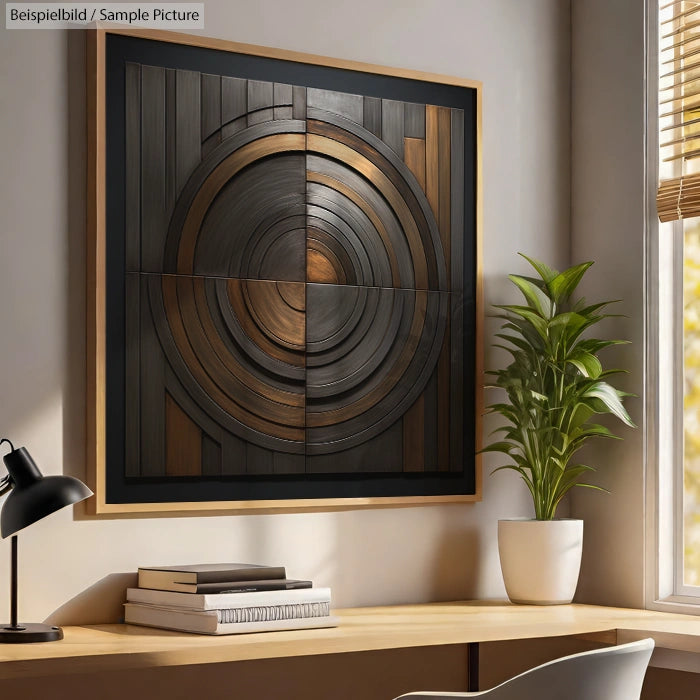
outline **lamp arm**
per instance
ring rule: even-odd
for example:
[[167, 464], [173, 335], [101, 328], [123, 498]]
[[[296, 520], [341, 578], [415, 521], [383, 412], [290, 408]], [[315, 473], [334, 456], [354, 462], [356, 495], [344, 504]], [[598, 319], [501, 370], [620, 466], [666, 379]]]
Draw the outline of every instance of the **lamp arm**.
[[[0, 497], [12, 489], [13, 485], [12, 479], [8, 474], [0, 480]], [[0, 439], [0, 445], [6, 442], [9, 444], [11, 451], [14, 451], [14, 447], [11, 441], [6, 438]]]

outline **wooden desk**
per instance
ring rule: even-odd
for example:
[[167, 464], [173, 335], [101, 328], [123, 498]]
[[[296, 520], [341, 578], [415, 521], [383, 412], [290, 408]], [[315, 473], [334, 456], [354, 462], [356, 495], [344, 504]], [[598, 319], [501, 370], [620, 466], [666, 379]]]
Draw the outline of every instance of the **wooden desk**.
[[604, 643], [624, 642], [651, 636], [660, 648], [700, 653], [700, 617], [628, 609], [581, 605], [549, 606], [518, 606], [495, 602], [452, 602], [338, 610], [340, 621], [338, 628], [264, 633], [215, 637], [185, 634], [120, 624], [64, 628], [65, 640], [50, 643], [0, 646], [0, 680], [29, 677], [252, 660], [452, 644], [470, 644], [471, 671], [478, 675], [478, 642], [576, 635]]

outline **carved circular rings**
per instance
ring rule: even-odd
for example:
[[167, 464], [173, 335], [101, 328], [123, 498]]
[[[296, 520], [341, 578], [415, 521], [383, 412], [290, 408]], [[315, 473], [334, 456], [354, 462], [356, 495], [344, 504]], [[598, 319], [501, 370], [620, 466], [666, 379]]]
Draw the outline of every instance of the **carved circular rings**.
[[168, 230], [162, 281], [149, 282], [149, 297], [158, 332], [174, 375], [199, 409], [221, 428], [261, 447], [284, 452], [318, 454], [348, 449], [386, 430], [409, 408], [424, 389], [437, 363], [448, 317], [445, 261], [435, 220], [423, 192], [406, 166], [385, 144], [358, 125], [329, 114], [327, 121], [276, 121], [249, 127], [223, 142], [197, 167], [180, 196]]

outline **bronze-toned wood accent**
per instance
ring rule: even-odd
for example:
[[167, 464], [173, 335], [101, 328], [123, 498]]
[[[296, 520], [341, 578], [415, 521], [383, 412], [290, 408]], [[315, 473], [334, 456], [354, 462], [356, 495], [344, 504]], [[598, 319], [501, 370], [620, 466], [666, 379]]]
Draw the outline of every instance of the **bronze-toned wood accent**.
[[[214, 299], [220, 305], [223, 299], [219, 292], [208, 298], [209, 281], [188, 283], [184, 277], [182, 282], [178, 281], [176, 285], [176, 299], [184, 294], [182, 303], [178, 302], [178, 315], [182, 316], [187, 325], [187, 330], [184, 337], [191, 348], [193, 343], [198, 346], [200, 351], [206, 347], [213, 348], [215, 338], [221, 339], [222, 324], [226, 324], [230, 330], [230, 318], [226, 315], [233, 310], [233, 302], [230, 296], [232, 279], [228, 282], [229, 294], [225, 295], [228, 309], [222, 306], [214, 307], [209, 306]], [[104, 491], [100, 497], [99, 493], [97, 511], [106, 512], [151, 511], [155, 512], [173, 510], [189, 511], [202, 509], [215, 510], [226, 508], [230, 505], [237, 508], [251, 509], [272, 507], [287, 510], [295, 510], [295, 507], [316, 509], [320, 505], [321, 509], [330, 506], [340, 507], [348, 505], [397, 504], [419, 502], [423, 503], [456, 502], [468, 500], [474, 500], [479, 497], [450, 496], [446, 497], [423, 497], [351, 499], [336, 499], [324, 500], [321, 506], [319, 501], [307, 500], [296, 501], [293, 506], [286, 502], [249, 501], [243, 503], [225, 504], [209, 502], [205, 503], [145, 504], [112, 505], [104, 502]], [[299, 290], [303, 285], [285, 287], [283, 282], [282, 286], [277, 286], [277, 295], [266, 292], [260, 297], [260, 289], [255, 289], [252, 295], [241, 286], [238, 291], [244, 292], [242, 301], [246, 305], [248, 317], [247, 323], [251, 323], [260, 330], [258, 338], [264, 337], [269, 341], [280, 332], [279, 338], [282, 342], [282, 346], [289, 345], [292, 352], [299, 352], [303, 355], [304, 334], [299, 334], [298, 329], [292, 325], [278, 324], [282, 320], [269, 306], [272, 299], [276, 300], [281, 299], [286, 307], [304, 315], [305, 299]], [[348, 187], [351, 197], [343, 193], [344, 200], [335, 196], [330, 199], [331, 205], [323, 216], [327, 226], [331, 224], [335, 215], [341, 216], [336, 223], [342, 223], [348, 227], [345, 235], [354, 235], [362, 230], [367, 230], [364, 222], [369, 221], [374, 227], [378, 235], [376, 239], [382, 241], [382, 249], [387, 256], [390, 278], [395, 283], [400, 281], [400, 264], [394, 254], [394, 247], [390, 243], [392, 234], [391, 229], [387, 230], [384, 220], [376, 213], [376, 208], [369, 203], [367, 197]], [[398, 147], [406, 161], [406, 165], [413, 173], [422, 190], [428, 188], [428, 175], [429, 167], [427, 155], [427, 140], [423, 156], [425, 160], [425, 164], [422, 168], [420, 163], [421, 157], [420, 151], [416, 154], [407, 154], [408, 150], [414, 148], [419, 145], [411, 142], [421, 140], [421, 125], [427, 139], [429, 130], [428, 125], [428, 115], [426, 110], [423, 124], [421, 124], [421, 106], [407, 106], [402, 103], [395, 105], [390, 105], [388, 110], [383, 110], [379, 102], [380, 108], [377, 114], [380, 123], [387, 126], [388, 132], [397, 127], [399, 120], [392, 118], [392, 111], [394, 107], [397, 114], [401, 112], [402, 129], [400, 135], [400, 143]], [[275, 84], [273, 91], [273, 99], [269, 108], [261, 103], [259, 110], [261, 119], [264, 111], [269, 109], [270, 115], [265, 114], [264, 119], [288, 119], [292, 117], [296, 119], [302, 119], [307, 116], [306, 107], [305, 90], [293, 88], [290, 103], [289, 86]], [[407, 221], [413, 221], [416, 228], [414, 240], [419, 241], [418, 246], [423, 248], [423, 260], [426, 260], [426, 272], [431, 279], [435, 276], [435, 251], [425, 247], [429, 240], [426, 236], [423, 220], [424, 215], [414, 199], [410, 196], [406, 199], [406, 195], [402, 193], [397, 196], [406, 202], [406, 208], [399, 219], [401, 227], [405, 227]], [[451, 194], [455, 185], [451, 177], [455, 171], [454, 163], [438, 176], [438, 200], [439, 204], [437, 208], [430, 207], [434, 212], [439, 224], [441, 218], [451, 221], [454, 214]], [[298, 459], [301, 455], [294, 455], [274, 454], [264, 448], [259, 448], [262, 456], [254, 462], [259, 465], [258, 472], [271, 471], [295, 473], [298, 469]], [[170, 143], [174, 137], [174, 129], [178, 128], [178, 116], [173, 121], [170, 116], [174, 112], [177, 116], [177, 104], [174, 96], [169, 86], [178, 82], [178, 71], [168, 70], [164, 71], [165, 91], [165, 109], [166, 113], [164, 138], [166, 143]], [[206, 367], [205, 374], [215, 374], [215, 382], [224, 381], [230, 371], [231, 356], [220, 347], [215, 352], [209, 350], [210, 356], [204, 361]], [[175, 171], [177, 161], [170, 161], [166, 160], [164, 167], [164, 210], [171, 206], [171, 192], [179, 191], [184, 183]], [[325, 250], [317, 249], [312, 253], [312, 257], [317, 254], [321, 256], [309, 267], [319, 269], [325, 265], [325, 274], [329, 273], [330, 267], [337, 269], [331, 262], [333, 257], [337, 261], [341, 260], [333, 249], [326, 246]], [[194, 265], [194, 254], [196, 243], [196, 237], [192, 240], [191, 231], [187, 231], [180, 242], [186, 245], [179, 247], [177, 271], [181, 274], [185, 267], [181, 267], [181, 263], [191, 251], [190, 259]], [[218, 98], [220, 102], [217, 109], [212, 109], [219, 114], [219, 123], [228, 126], [233, 127], [235, 121], [242, 117], [235, 117], [226, 121], [223, 113], [225, 109], [224, 87], [223, 80], [218, 76], [207, 76], [207, 80], [219, 83]], [[219, 455], [225, 448], [220, 435], [213, 437], [204, 437], [200, 429], [200, 458], [205, 451], [213, 455]], [[368, 115], [371, 121], [375, 103], [369, 102], [365, 99], [360, 98], [360, 110], [355, 110], [355, 106], [349, 102], [342, 108], [356, 111], [357, 124], [367, 123]], [[351, 64], [343, 62], [345, 68], [350, 68], [354, 70], [363, 70], [391, 75], [399, 75], [416, 79], [431, 79], [423, 73], [420, 77], [410, 72], [390, 70], [374, 67], [361, 68], [361, 64]], [[113, 33], [151, 38], [166, 41], [177, 40], [172, 34], [166, 33], [143, 31], [120, 30]], [[480, 154], [477, 149], [477, 227], [481, 225], [480, 203]], [[338, 192], [338, 187], [333, 187], [332, 178], [328, 173], [318, 173], [319, 177], [317, 184]], [[215, 131], [210, 137], [205, 150], [221, 142], [224, 133]], [[172, 405], [163, 409], [166, 416], [174, 412], [173, 406], [179, 409], [179, 402], [166, 392], [167, 401]], [[447, 173], [448, 193], [446, 200], [440, 198], [439, 182], [441, 177], [444, 180]], [[409, 352], [408, 360], [405, 351], [400, 357], [403, 362], [407, 362], [406, 366], [414, 367], [416, 360], [410, 359], [417, 354], [414, 347], [413, 354]], [[377, 165], [384, 156], [378, 158], [374, 156], [366, 159], [380, 173], [384, 171], [383, 165]], [[432, 76], [435, 81], [456, 84], [466, 84], [472, 81], [444, 79], [440, 76]], [[236, 50], [240, 52], [241, 46], [212, 40], [220, 50], [225, 43], [229, 50]], [[209, 46], [208, 41], [200, 37], [187, 37], [191, 41], [183, 42]], [[264, 55], [277, 54], [276, 50], [259, 49], [248, 52], [254, 55]], [[390, 171], [386, 181], [400, 192], [399, 186], [393, 172]], [[477, 131], [480, 136], [480, 92], [477, 92]], [[357, 211], [364, 220], [360, 228], [356, 228], [352, 218]], [[418, 331], [415, 314], [409, 328], [412, 337]], [[346, 146], [350, 152], [354, 150], [352, 144], [342, 138], [336, 142]], [[102, 36], [102, 44], [100, 50], [104, 52], [104, 35], [112, 30], [99, 30], [95, 33]], [[327, 197], [326, 193], [322, 189], [315, 192], [311, 190], [311, 196]], [[101, 129], [97, 129], [99, 138], [104, 142], [104, 114]], [[321, 152], [319, 155], [337, 159], [338, 152], [337, 146], [334, 154]], [[298, 138], [301, 142], [305, 138], [303, 134], [284, 134], [285, 137]], [[316, 60], [317, 57], [307, 57], [309, 63], [324, 64], [324, 60]], [[205, 205], [202, 209], [202, 217], [199, 222], [200, 228], [209, 207]], [[454, 130], [454, 126], [448, 123], [447, 144], [450, 149], [450, 129]], [[258, 156], [252, 159], [257, 160], [272, 155], [273, 150]], [[477, 491], [480, 492], [481, 484], [481, 476], [477, 469]], [[451, 263], [449, 257], [444, 261], [447, 265], [447, 275], [451, 274]], [[306, 148], [296, 146], [285, 150], [304, 152]], [[417, 406], [419, 402], [424, 402], [422, 393], [420, 398], [412, 402], [412, 406]], [[433, 344], [440, 350], [443, 345], [442, 341], [437, 341]], [[211, 461], [217, 465], [220, 461], [220, 457], [214, 456]], [[165, 301], [165, 278], [163, 278], [162, 293]], [[209, 201], [210, 205], [221, 188], [220, 186]], [[477, 280], [477, 296], [480, 295], [480, 280]], [[406, 413], [410, 406], [401, 409], [399, 415]], [[217, 99], [215, 94], [210, 100], [203, 95], [205, 102]], [[229, 182], [232, 176], [224, 176], [224, 183]], [[444, 301], [444, 306], [454, 306], [450, 301]], [[422, 182], [420, 176], [422, 170], [426, 171]], [[438, 333], [432, 337], [442, 338], [444, 334]], [[377, 271], [372, 264], [372, 274], [377, 275]], [[172, 317], [168, 315], [166, 325], [170, 324]], [[477, 326], [477, 336], [480, 337], [480, 326]], [[102, 69], [104, 72], [104, 53], [102, 57]], [[432, 287], [426, 283], [422, 288], [427, 289]], [[261, 92], [266, 92], [268, 87], [261, 87]], [[342, 97], [341, 104], [346, 97], [340, 93], [336, 93]], [[415, 250], [411, 249], [411, 256], [415, 258]], [[347, 270], [347, 265], [341, 265], [340, 269]], [[307, 257], [312, 249], [307, 246]], [[246, 91], [246, 100], [250, 97], [249, 91]], [[373, 261], [373, 255], [369, 255], [368, 261]], [[204, 123], [202, 122], [202, 134], [204, 134]], [[303, 363], [295, 365], [302, 369]], [[325, 251], [332, 251], [332, 255], [328, 255]], [[252, 451], [258, 450], [257, 447], [251, 447]], [[475, 83], [468, 87], [478, 87]], [[318, 109], [313, 104], [310, 109]], [[449, 115], [451, 110], [443, 110]], [[289, 59], [290, 54], [286, 54], [285, 58]], [[334, 59], [328, 59], [332, 65]], [[216, 139], [215, 143], [211, 141], [212, 137]], [[94, 331], [99, 332], [99, 325]], [[187, 222], [191, 225], [193, 221], [185, 222], [187, 227]], [[313, 179], [307, 176], [308, 182]], [[187, 250], [187, 246], [191, 246], [191, 250]], [[289, 114], [285, 111], [278, 110], [290, 110]], [[169, 461], [166, 454], [165, 462]], [[248, 325], [248, 331], [253, 326]], [[202, 312], [206, 307], [207, 313]], [[259, 138], [257, 142], [265, 140]], [[203, 110], [202, 119], [205, 119]], [[104, 475], [102, 484], [104, 488]], [[379, 226], [374, 222], [379, 221]], [[248, 104], [245, 110], [249, 110]], [[358, 207], [354, 211], [352, 207]], [[300, 394], [296, 394], [297, 400]], [[424, 308], [423, 314], [427, 313]], [[448, 345], [452, 347], [451, 341]], [[363, 172], [364, 177], [368, 176]], [[328, 233], [329, 229], [323, 232]], [[104, 201], [104, 191], [102, 195]]]
[[399, 191], [385, 174], [375, 165], [363, 155], [333, 139], [310, 132], [307, 136], [307, 146], [310, 151], [322, 154], [349, 164], [372, 182], [384, 195], [391, 205], [405, 231], [412, 254], [414, 266], [414, 276], [417, 287], [421, 289], [428, 289], [428, 272], [420, 234], [417, 225], [407, 204]]
[[407, 165], [415, 176], [421, 188], [426, 191], [426, 143], [424, 139], [411, 138], [407, 137], [404, 140], [404, 159]]
[[[388, 196], [393, 196], [389, 203], [395, 208], [394, 192], [407, 212], [408, 222], [395, 210], [405, 233], [411, 229], [416, 235], [415, 248], [412, 248], [412, 255], [421, 254], [425, 269], [425, 285], [420, 284], [416, 275], [415, 288], [447, 290], [445, 264], [438, 227], [425, 195], [410, 176], [410, 170], [387, 145], [366, 132], [360, 133], [353, 124], [342, 125], [335, 123], [333, 117], [329, 117], [327, 122], [316, 121], [314, 112], [307, 122], [307, 143], [315, 142], [318, 135], [347, 148], [349, 153], [355, 153], [360, 158], [355, 157], [348, 161], [355, 168], [362, 167], [359, 171]], [[381, 173], [382, 183], [375, 181], [375, 172]], [[391, 188], [387, 194], [384, 182], [388, 182]], [[335, 156], [342, 158], [342, 152], [336, 149]], [[364, 160], [369, 164], [369, 168], [363, 167]]]
[[251, 300], [250, 288], [259, 286], [257, 282], [251, 281], [227, 280], [228, 297], [232, 308], [246, 335], [268, 356], [285, 363], [303, 368], [304, 364], [303, 350], [305, 339], [302, 335], [306, 317], [300, 313], [295, 314], [296, 322], [302, 324], [301, 330], [294, 331], [292, 322], [288, 322], [287, 326], [293, 338], [288, 343], [282, 344], [273, 343], [268, 334], [261, 333], [252, 311], [255, 301], [263, 297], [268, 298], [274, 294], [272, 288], [276, 283], [267, 281], [258, 283], [266, 286], [266, 291], [262, 292], [253, 291]]
[[436, 220], [439, 220], [439, 131], [438, 120], [439, 108], [433, 105], [426, 105], [426, 195]]
[[178, 405], [170, 394], [166, 392], [165, 399], [165, 473], [169, 476], [196, 476], [202, 474], [202, 431]]
[[166, 316], [179, 352], [196, 381], [217, 404], [229, 414], [244, 424], [264, 434], [291, 441], [304, 441], [303, 408], [285, 407], [252, 391], [236, 376], [227, 371], [216, 354], [210, 351], [196, 313], [191, 278], [162, 276], [162, 289]]
[[[394, 245], [381, 218], [369, 202], [363, 198], [361, 194], [337, 179], [325, 174], [307, 170], [307, 181], [324, 185], [346, 197], [357, 206], [368, 218], [381, 239], [389, 259], [393, 287], [402, 287], [402, 277]], [[323, 281], [315, 279], [307, 278], [308, 282]], [[347, 284], [347, 277], [345, 282], [338, 281], [339, 284]]]

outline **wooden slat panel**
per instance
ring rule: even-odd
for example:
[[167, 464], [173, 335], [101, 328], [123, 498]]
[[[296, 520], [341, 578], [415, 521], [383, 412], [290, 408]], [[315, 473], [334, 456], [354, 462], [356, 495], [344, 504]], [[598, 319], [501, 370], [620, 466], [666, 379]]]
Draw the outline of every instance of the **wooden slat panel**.
[[[165, 384], [166, 390], [174, 400], [202, 431], [202, 474], [221, 474], [221, 442], [224, 429], [204, 411], [191, 395], [192, 377], [188, 375], [187, 379], [189, 386], [184, 386], [172, 368], [166, 365], [165, 372]], [[213, 446], [205, 444], [208, 439], [219, 450], [218, 455]]]
[[141, 467], [140, 472], [142, 476], [159, 476], [165, 474], [165, 407], [164, 364], [160, 344], [154, 326], [152, 317], [153, 311], [149, 302], [148, 283], [148, 275], [141, 275], [141, 350], [140, 354], [141, 434]]
[[176, 163], [177, 159], [176, 148], [176, 71], [172, 69], [166, 69], [166, 90], [165, 94], [166, 104], [165, 111], [166, 133], [165, 159], [166, 165], [166, 190], [165, 199], [166, 219], [169, 219], [178, 194], [177, 185]]
[[433, 471], [437, 469], [437, 406], [439, 400], [437, 386], [437, 377], [438, 373], [436, 367], [427, 383], [423, 394], [424, 406], [424, 410], [426, 418], [424, 424], [424, 447], [426, 458], [426, 470]]
[[277, 474], [303, 474], [305, 471], [305, 455], [300, 455], [277, 452], [273, 454], [273, 472]]
[[403, 160], [404, 136], [404, 103], [393, 100], [382, 100], [382, 140]]
[[274, 100], [273, 89], [273, 83], [264, 81], [248, 80], [248, 126], [267, 121], [273, 120], [273, 111], [272, 109]]
[[425, 139], [425, 105], [410, 103], [405, 103], [405, 128], [404, 133], [406, 137], [412, 138]]
[[229, 433], [225, 433], [222, 440], [222, 475], [236, 475], [245, 474], [247, 461], [246, 452], [246, 443], [241, 439], [236, 436]]
[[132, 63], [127, 63], [125, 69], [125, 207], [124, 211], [125, 219], [125, 270], [135, 272], [140, 269], [140, 220], [141, 210], [140, 206], [141, 132], [141, 76], [140, 65]]
[[239, 132], [247, 128], [247, 115], [233, 120], [222, 126], [221, 133], [222, 141], [227, 139]]
[[340, 474], [355, 473], [400, 473], [403, 469], [402, 459], [403, 449], [403, 436], [401, 420], [397, 420], [394, 424], [378, 436], [347, 450], [330, 454], [323, 454], [307, 456], [307, 473], [336, 473]]
[[246, 443], [246, 474], [269, 474], [273, 473], [273, 452], [269, 450], [259, 447], [251, 443]]
[[436, 220], [439, 221], [439, 178], [438, 161], [439, 157], [438, 144], [438, 107], [431, 105], [426, 105], [426, 195]]
[[202, 448], [201, 452], [202, 470], [202, 474], [206, 476], [213, 476], [221, 474], [222, 468], [222, 452], [220, 443], [219, 443], [206, 434], [202, 434]]
[[328, 90], [324, 90], [315, 88], [307, 88], [307, 103], [308, 107], [314, 107], [335, 114], [342, 116], [362, 126], [364, 119], [363, 97], [362, 96]]
[[424, 440], [425, 406], [424, 397], [422, 393], [421, 395], [403, 417], [403, 470], [410, 472], [420, 472], [425, 470], [425, 449]]
[[166, 232], [165, 209], [166, 198], [165, 187], [165, 69], [148, 66], [142, 66], [141, 155], [141, 270], [151, 272], [160, 272], [162, 268], [162, 254]]
[[381, 138], [382, 110], [382, 102], [380, 98], [370, 97], [364, 97], [363, 107], [364, 119], [364, 127], [376, 136]]
[[176, 145], [177, 149], [176, 170], [177, 191], [179, 195], [190, 174], [201, 160], [201, 140], [200, 77], [198, 72], [179, 70], [176, 73]]
[[221, 78], [217, 75], [201, 74], [201, 140], [203, 144], [215, 131], [219, 130], [221, 123]]
[[166, 391], [165, 410], [166, 463], [165, 471], [167, 476], [197, 476], [202, 474], [202, 431], [187, 415]]
[[306, 119], [306, 88], [297, 86], [293, 86], [293, 119], [304, 120]]
[[425, 191], [426, 187], [426, 155], [425, 140], [416, 138], [407, 138], [404, 139], [404, 161], [416, 178], [421, 188]]
[[450, 471], [462, 472], [464, 468], [464, 349], [465, 345], [463, 292], [464, 288], [464, 238], [465, 234], [464, 201], [464, 110], [452, 109], [451, 116], [451, 250], [450, 340], [451, 344], [450, 411]]
[[140, 473], [140, 434], [141, 430], [140, 419], [140, 321], [140, 277], [138, 273], [127, 273], [125, 277], [125, 427], [124, 435], [125, 473], [127, 477], [138, 477]]
[[221, 142], [222, 134], [221, 130], [217, 130], [208, 138], [202, 143], [201, 148], [201, 156], [203, 160], [208, 156], [210, 152], [214, 150]]
[[438, 399], [437, 412], [437, 466], [439, 471], [450, 471], [450, 418], [451, 382], [451, 358], [450, 327], [448, 322], [437, 366], [437, 395]]
[[274, 83], [273, 96], [274, 103], [273, 116], [275, 120], [284, 119], [293, 119], [293, 89], [291, 85]]
[[438, 113], [438, 155], [439, 211], [438, 223], [447, 270], [447, 282], [449, 290], [451, 279], [451, 165], [451, 109], [440, 107]]
[[239, 118], [243, 116], [247, 113], [247, 81], [243, 79], [224, 76], [221, 79], [221, 118], [222, 124], [226, 124], [231, 121]]

